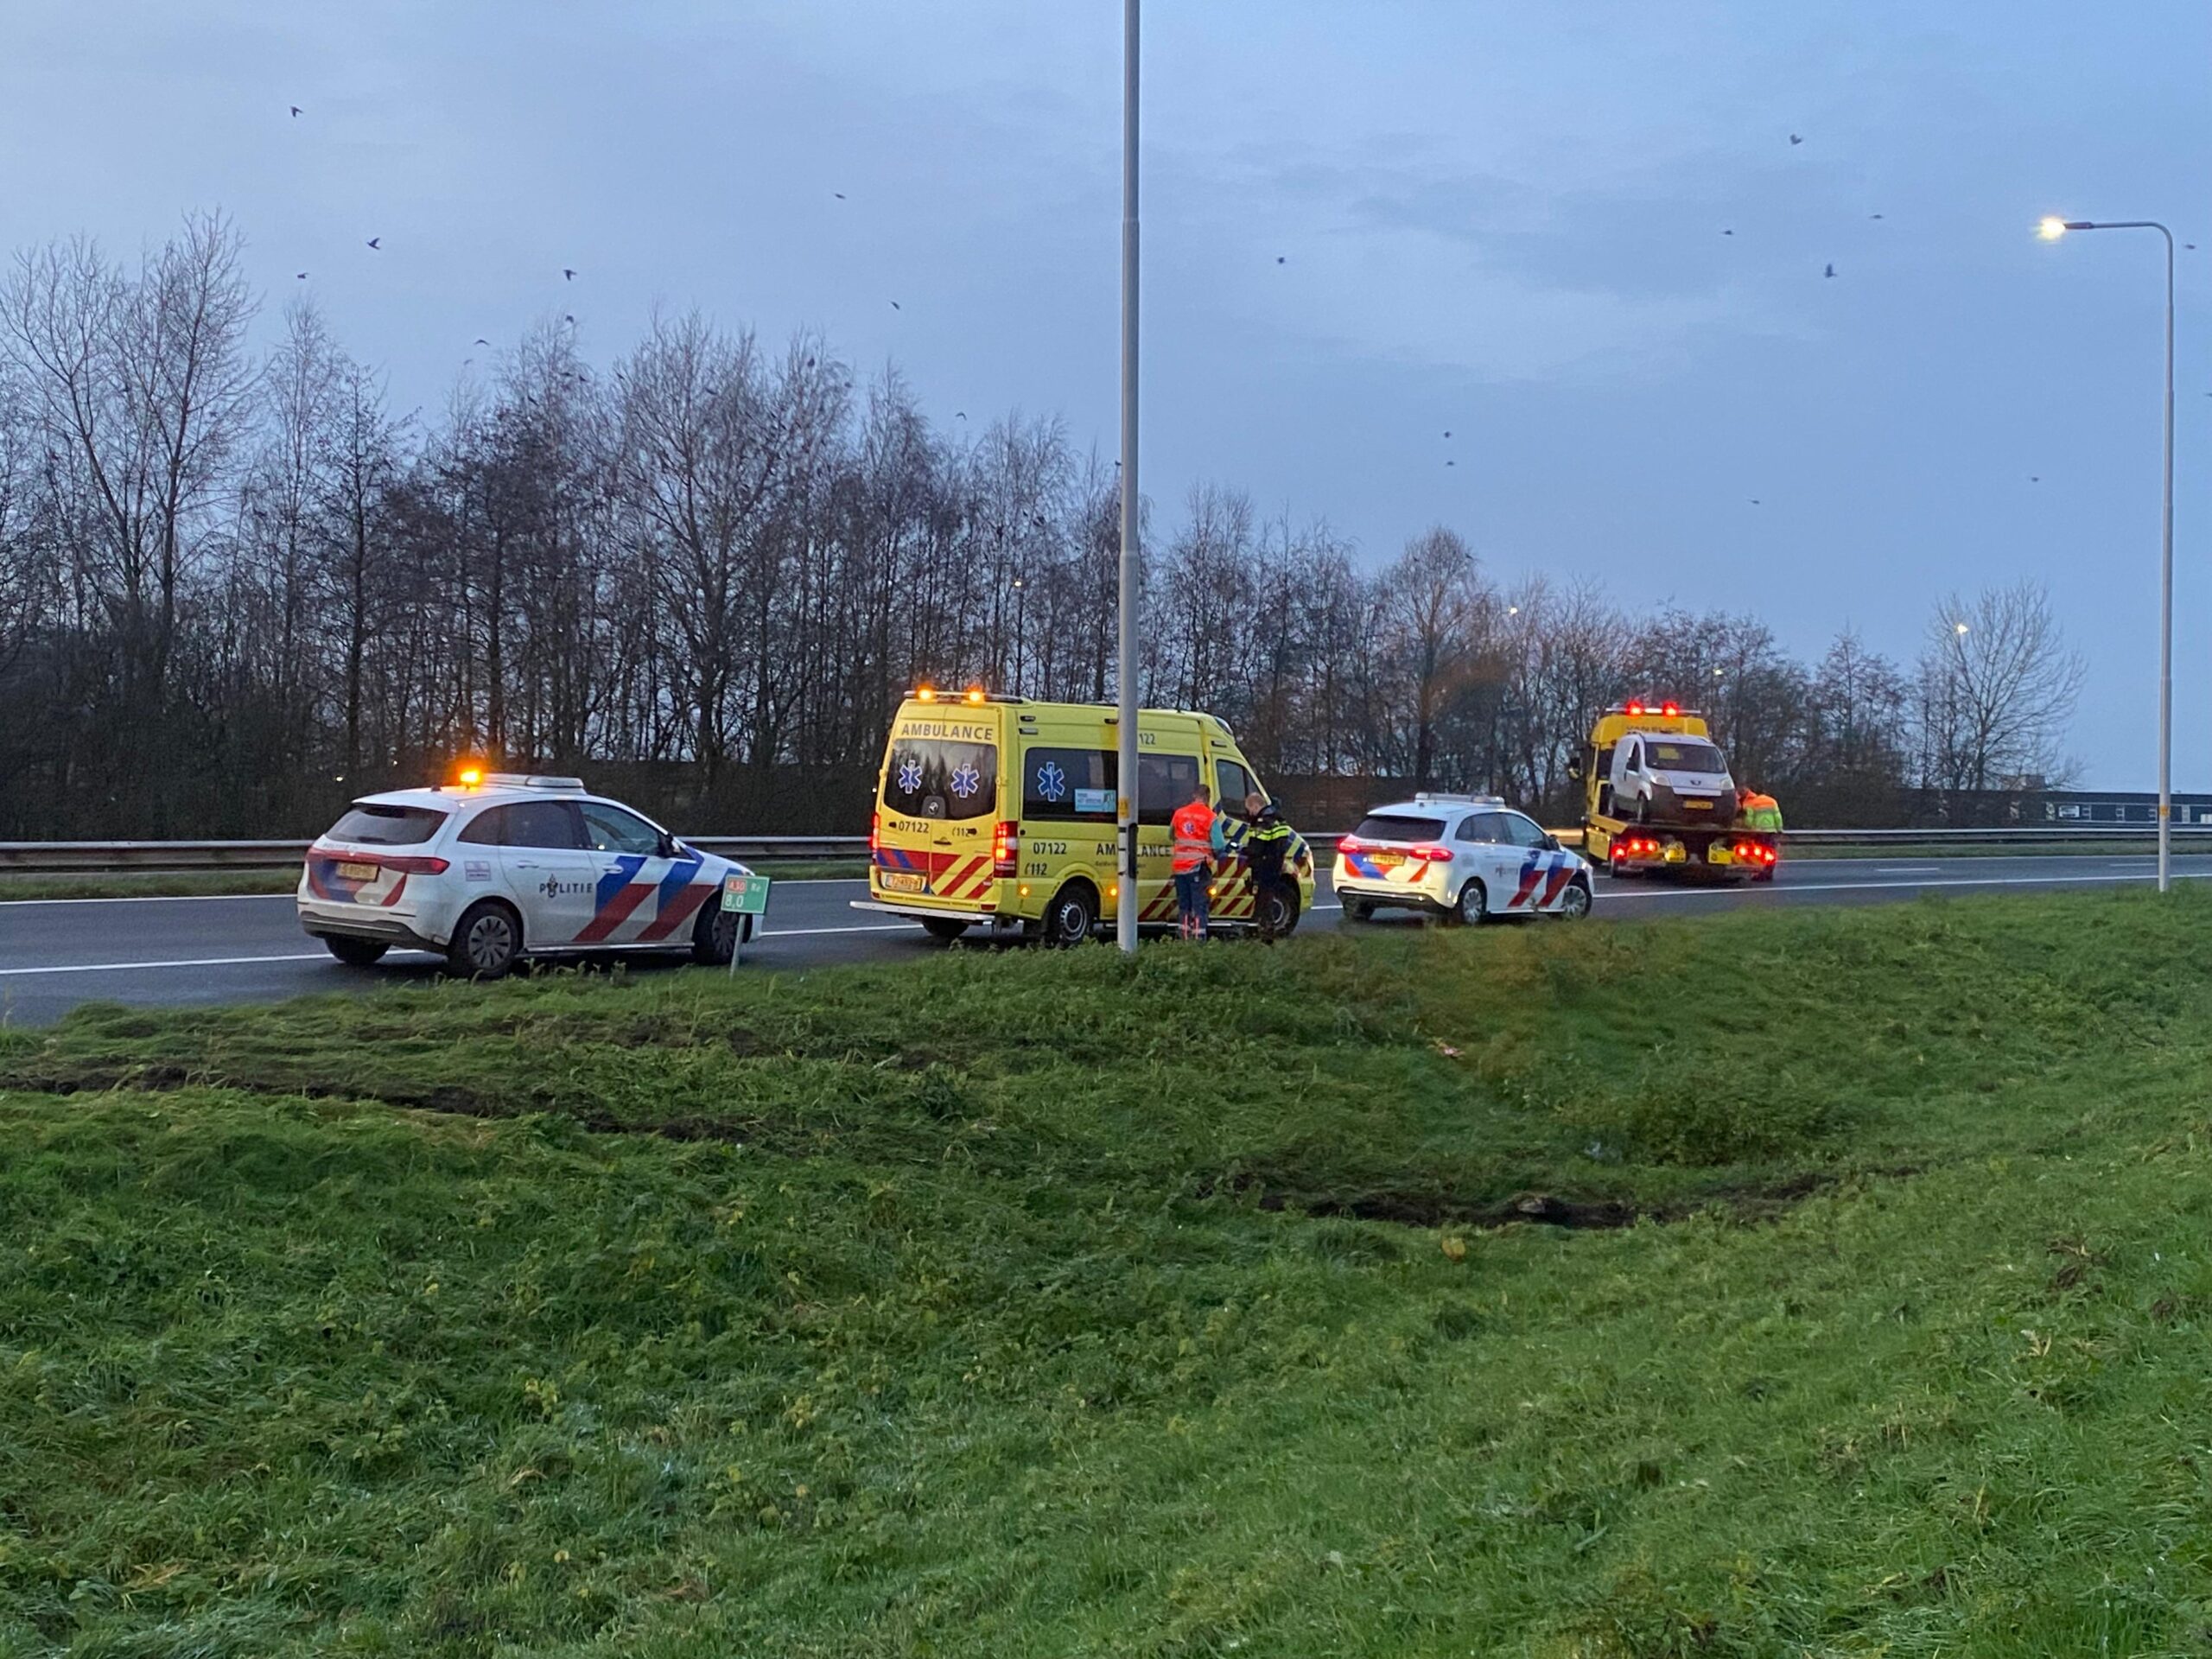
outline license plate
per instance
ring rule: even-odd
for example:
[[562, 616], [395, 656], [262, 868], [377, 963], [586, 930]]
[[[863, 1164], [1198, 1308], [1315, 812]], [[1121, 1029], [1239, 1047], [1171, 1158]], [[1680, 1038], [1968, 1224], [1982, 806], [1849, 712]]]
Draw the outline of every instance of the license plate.
[[378, 865], [372, 863], [346, 861], [336, 865], [337, 874], [346, 879], [366, 881], [377, 879], [380, 873]]
[[1688, 855], [1683, 846], [1678, 842], [1670, 842], [1665, 849], [1663, 861], [1669, 863], [1680, 863], [1687, 861]]
[[1732, 854], [1728, 848], [1716, 844], [1709, 849], [1707, 855], [1708, 863], [1717, 866], [1728, 865], [1733, 861]]
[[1396, 868], [1403, 865], [1406, 861], [1404, 853], [1394, 851], [1378, 851], [1370, 855], [1377, 868], [1386, 870]]
[[880, 878], [884, 891], [910, 893], [920, 893], [926, 891], [926, 879], [919, 873], [899, 872], [886, 872]]
[[1712, 799], [1701, 799], [1691, 798], [1685, 801], [1686, 807], [1692, 810], [1708, 810], [1712, 809], [1714, 804]]

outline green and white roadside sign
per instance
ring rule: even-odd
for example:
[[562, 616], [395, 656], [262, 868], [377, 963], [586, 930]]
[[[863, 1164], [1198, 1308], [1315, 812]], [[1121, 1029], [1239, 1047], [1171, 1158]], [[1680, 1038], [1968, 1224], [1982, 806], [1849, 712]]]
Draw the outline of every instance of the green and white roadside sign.
[[[747, 871], [733, 871], [725, 875], [721, 891], [721, 907], [723, 912], [756, 918], [750, 931], [757, 937], [762, 930], [769, 899], [771, 879], [766, 875]], [[733, 945], [730, 966], [733, 974], [741, 957], [747, 929], [741, 921]]]

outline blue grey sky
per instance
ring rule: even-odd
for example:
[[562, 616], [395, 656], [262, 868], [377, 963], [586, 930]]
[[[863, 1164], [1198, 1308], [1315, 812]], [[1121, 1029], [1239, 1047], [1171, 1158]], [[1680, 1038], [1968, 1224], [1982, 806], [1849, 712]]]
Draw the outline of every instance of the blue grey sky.
[[[1939, 594], [2030, 575], [2048, 583], [2090, 671], [2071, 746], [2091, 783], [2147, 787], [2153, 777], [2160, 271], [2156, 238], [2117, 234], [2037, 242], [2037, 217], [2165, 218], [2199, 250], [2182, 253], [2177, 786], [2212, 788], [2210, 550], [2212, 8], [2197, 0], [1831, 0], [1521, 3], [1209, 0], [1150, 7], [1146, 40], [1145, 486], [1167, 518], [1199, 479], [1246, 486], [1265, 510], [1324, 516], [1377, 561], [1434, 520], [1460, 527], [1496, 572], [1595, 575], [1624, 604], [1752, 609], [1808, 657], [1844, 625], [1907, 659]], [[0, 240], [13, 247], [83, 229], [125, 252], [200, 206], [240, 221], [268, 308], [308, 288], [352, 351], [389, 369], [396, 404], [435, 410], [478, 335], [510, 341], [528, 321], [573, 311], [587, 353], [604, 363], [634, 340], [656, 302], [779, 335], [815, 327], [864, 372], [895, 359], [932, 414], [1059, 411], [1080, 447], [1116, 442], [1120, 9], [1113, 1], [378, 0], [348, 7], [268, 0], [11, 0], [0, 16]]]

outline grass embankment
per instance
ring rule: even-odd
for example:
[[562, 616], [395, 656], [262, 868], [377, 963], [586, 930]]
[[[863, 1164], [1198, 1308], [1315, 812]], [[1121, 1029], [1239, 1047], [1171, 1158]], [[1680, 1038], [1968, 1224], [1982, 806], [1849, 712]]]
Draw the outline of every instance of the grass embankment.
[[1133, 971], [1108, 951], [948, 954], [920, 966], [760, 976], [557, 977], [217, 1013], [84, 1012], [50, 1033], [0, 1034], [0, 1652], [200, 1653], [1352, 1654], [2198, 1653], [2212, 1624], [2212, 1238], [2210, 893], [2186, 893], [1734, 914], [1709, 921], [1304, 938], [1284, 949], [1149, 947]]
[[[301, 879], [297, 863], [275, 868], [169, 873], [0, 873], [0, 901], [289, 894], [296, 890]], [[843, 861], [758, 861], [752, 866], [779, 880], [859, 880], [867, 876], [866, 861], [858, 859]]]

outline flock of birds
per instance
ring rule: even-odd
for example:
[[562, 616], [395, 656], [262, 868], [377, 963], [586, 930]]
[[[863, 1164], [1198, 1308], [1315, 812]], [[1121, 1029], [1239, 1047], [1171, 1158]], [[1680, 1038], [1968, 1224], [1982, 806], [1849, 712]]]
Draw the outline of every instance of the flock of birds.
[[[1830, 281], [1839, 276], [1836, 264], [1832, 261], [1824, 263], [1822, 279]], [[382, 235], [367, 238], [365, 246], [372, 252], [382, 251]], [[561, 273], [565, 282], [573, 283], [579, 274], [575, 268], [562, 267]], [[1787, 136], [1792, 148], [1802, 145], [1806, 142], [1802, 135], [1794, 132]], [[302, 105], [289, 105], [290, 117], [296, 120], [303, 114]], [[1737, 234], [1733, 226], [1724, 226], [1719, 234], [1732, 238]], [[846, 192], [832, 191], [833, 199], [842, 203], [848, 200]], [[1287, 255], [1277, 254], [1274, 262], [1279, 267], [1287, 265]], [[904, 311], [899, 301], [892, 298], [887, 302], [893, 311]], [[478, 337], [473, 344], [487, 347], [492, 344], [486, 337]], [[296, 280], [306, 281], [311, 274], [305, 270], [296, 273]], [[1749, 505], [1755, 507], [1764, 505], [1761, 498], [1748, 498]], [[1880, 221], [1885, 216], [1878, 211], [1868, 215], [1871, 220]], [[1456, 457], [1447, 457], [1445, 461], [1446, 467], [1456, 467]], [[1447, 443], [1452, 439], [1452, 431], [1446, 429], [1441, 435]], [[965, 411], [955, 411], [955, 419], [962, 421], [969, 419]], [[572, 326], [576, 321], [574, 315], [565, 315], [564, 321]], [[2040, 475], [2029, 475], [2031, 484], [2040, 484]], [[2196, 244], [2186, 243], [2183, 246], [2194, 251]], [[464, 359], [464, 364], [473, 362], [474, 359]], [[2212, 397], [2212, 391], [2204, 395]]]

